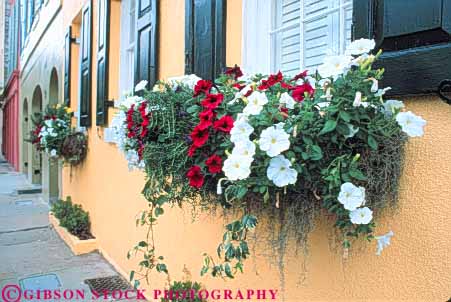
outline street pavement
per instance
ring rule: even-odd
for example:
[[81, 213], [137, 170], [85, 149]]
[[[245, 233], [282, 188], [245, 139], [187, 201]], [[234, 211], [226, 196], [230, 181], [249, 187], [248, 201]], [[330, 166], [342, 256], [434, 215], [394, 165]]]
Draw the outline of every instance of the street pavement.
[[82, 289], [89, 293], [89, 288], [84, 283], [84, 279], [96, 278], [117, 275], [117, 273], [101, 255], [97, 253], [75, 256], [57, 234], [49, 224], [48, 217], [49, 205], [42, 198], [41, 194], [17, 194], [17, 188], [31, 187], [22, 173], [15, 172], [8, 164], [4, 163], [0, 156], [0, 301], [6, 300], [2, 296], [2, 291], [6, 285], [19, 285], [20, 281], [24, 282], [26, 278], [44, 275], [57, 276], [61, 289]]

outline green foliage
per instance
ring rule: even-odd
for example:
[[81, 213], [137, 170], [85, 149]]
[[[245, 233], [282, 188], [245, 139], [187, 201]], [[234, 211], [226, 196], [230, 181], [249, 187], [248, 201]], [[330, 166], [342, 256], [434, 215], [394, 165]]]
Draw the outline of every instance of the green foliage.
[[90, 224], [89, 213], [83, 210], [81, 206], [73, 204], [70, 197], [65, 200], [60, 200], [52, 205], [51, 211], [59, 221], [61, 226], [66, 228], [72, 235], [76, 236], [80, 239], [87, 239], [94, 238], [90, 232]]
[[202, 287], [200, 283], [196, 282], [188, 281], [176, 281], [171, 284], [169, 289], [169, 293], [173, 297], [166, 298], [162, 298], [160, 302], [206, 302], [206, 300], [199, 297], [197, 293], [201, 290]]
[[257, 225], [257, 218], [252, 215], [244, 215], [242, 218], [231, 223], [226, 226], [226, 231], [223, 236], [223, 240], [217, 249], [217, 254], [219, 258], [224, 258], [224, 262], [216, 264], [213, 257], [206, 254], [204, 254], [204, 264], [201, 271], [201, 276], [209, 272], [215, 277], [219, 276], [223, 278], [227, 277], [233, 279], [235, 275], [238, 271], [242, 273], [243, 271], [243, 262], [250, 254], [248, 245], [246, 238], [248, 231], [253, 230]]
[[[201, 275], [210, 274], [215, 277], [234, 278], [237, 272], [243, 272], [244, 261], [250, 254], [246, 236], [257, 224], [255, 213], [268, 215], [274, 224], [280, 224], [280, 228], [273, 228], [280, 238], [275, 245], [278, 251], [283, 251], [290, 232], [294, 234], [300, 244], [305, 244], [308, 232], [313, 228], [313, 219], [322, 207], [335, 217], [335, 226], [344, 233], [343, 246], [348, 249], [355, 238], [363, 237], [369, 240], [373, 238], [374, 222], [365, 225], [351, 223], [349, 213], [337, 199], [342, 183], [349, 182], [366, 188], [367, 205], [379, 209], [395, 199], [402, 166], [403, 148], [406, 138], [393, 115], [385, 114], [383, 98], [371, 90], [372, 80], [382, 80], [383, 70], [372, 70], [372, 63], [377, 56], [368, 58], [358, 66], [354, 66], [345, 74], [322, 83], [319, 75], [314, 76], [316, 84], [314, 93], [305, 93], [302, 101], [284, 112], [280, 103], [282, 93], [294, 93], [286, 86], [295, 85], [296, 80], [287, 77], [264, 90], [268, 100], [259, 114], [246, 117], [254, 129], [249, 139], [257, 145], [249, 177], [235, 181], [227, 180], [222, 173], [209, 173], [205, 162], [208, 157], [214, 154], [226, 160], [234, 146], [229, 135], [217, 131], [209, 130], [208, 142], [197, 149], [193, 157], [186, 156], [191, 145], [190, 133], [199, 122], [199, 113], [205, 109], [200, 105], [204, 95], [192, 98], [192, 90], [182, 85], [175, 89], [170, 85], [159, 83], [160, 91], [144, 91], [143, 96], [147, 108], [156, 108], [152, 113], [144, 138], [130, 139], [126, 149], [141, 151], [147, 178], [142, 192], [149, 203], [149, 209], [138, 216], [137, 225], [148, 226], [147, 239], [137, 244], [128, 255], [143, 255], [139, 270], [131, 273], [131, 280], [147, 279], [152, 269], [168, 273], [162, 257], [157, 255], [153, 237], [153, 228], [166, 205], [180, 205], [187, 202], [204, 205], [220, 204], [225, 208], [237, 209], [246, 213], [242, 218], [227, 225], [222, 240], [217, 249], [218, 260], [205, 252]], [[267, 176], [267, 169], [271, 159], [259, 146], [258, 142], [263, 129], [282, 122], [284, 131], [289, 134], [290, 148], [282, 152], [297, 173], [297, 182], [281, 188], [275, 185]], [[255, 92], [264, 78], [259, 74], [247, 82], [234, 81], [230, 76], [223, 75], [214, 81], [213, 93], [223, 93], [224, 101], [214, 110], [216, 120], [227, 114], [236, 119], [248, 102], [244, 96], [233, 103], [237, 92], [236, 85], [249, 85]], [[191, 187], [186, 176], [188, 169], [195, 165], [201, 168], [205, 180], [200, 190]], [[136, 110], [130, 115], [134, 124], [143, 125], [142, 113]], [[362, 93], [365, 106], [354, 105], [357, 92]], [[226, 188], [221, 196], [215, 194], [218, 185]], [[327, 100], [329, 106], [323, 106]]]

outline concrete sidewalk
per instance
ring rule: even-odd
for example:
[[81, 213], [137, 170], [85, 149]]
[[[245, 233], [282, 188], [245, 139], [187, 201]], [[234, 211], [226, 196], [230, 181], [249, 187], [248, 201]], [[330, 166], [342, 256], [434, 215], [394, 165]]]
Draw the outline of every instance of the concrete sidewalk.
[[62, 289], [83, 289], [89, 292], [88, 286], [83, 283], [85, 279], [95, 278], [118, 275], [99, 253], [94, 253], [78, 256], [74, 256], [70, 250], [49, 225], [48, 216], [49, 206], [42, 198], [40, 194], [17, 194], [17, 189], [28, 185], [25, 177], [21, 174], [13, 171], [8, 164], [0, 163], [0, 293], [6, 284], [14, 284], [18, 285], [21, 280], [33, 276], [55, 274], [59, 280]]

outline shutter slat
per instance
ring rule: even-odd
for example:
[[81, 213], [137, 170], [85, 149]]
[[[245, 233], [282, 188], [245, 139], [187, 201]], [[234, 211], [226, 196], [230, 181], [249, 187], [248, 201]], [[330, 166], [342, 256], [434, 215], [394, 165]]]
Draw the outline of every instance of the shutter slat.
[[110, 0], [99, 0], [98, 13], [98, 20], [97, 24], [98, 30], [97, 57], [97, 86], [96, 109], [96, 125], [103, 125], [107, 123], [108, 105], [108, 88], [109, 83], [108, 79], [109, 63], [109, 58], [108, 54], [109, 50], [109, 35], [110, 13]]
[[134, 74], [134, 79], [135, 85], [141, 81], [144, 80], [148, 81], [147, 90], [154, 85], [157, 79], [157, 42], [158, 44], [157, 35], [157, 18], [158, 6], [157, 8], [158, 0], [137, 0], [136, 19], [135, 51]]
[[79, 92], [80, 100], [79, 102], [80, 106], [80, 126], [91, 126], [91, 68], [92, 46], [91, 38], [92, 36], [92, 15], [91, 11], [92, 3], [90, 0], [87, 5], [82, 10], [81, 46], [80, 65], [80, 94]]
[[225, 66], [225, 40], [226, 0], [186, 0], [185, 21], [185, 73], [194, 73], [202, 78], [211, 79], [219, 75]]

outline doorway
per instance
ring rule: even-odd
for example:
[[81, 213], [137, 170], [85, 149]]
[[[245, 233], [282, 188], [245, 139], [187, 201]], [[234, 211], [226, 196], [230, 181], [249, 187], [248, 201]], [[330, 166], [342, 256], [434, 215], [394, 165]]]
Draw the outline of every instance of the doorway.
[[[32, 153], [31, 176], [31, 180], [33, 184], [42, 185], [42, 157], [40, 153], [34, 145], [32, 148]], [[36, 86], [33, 93], [32, 100], [32, 113], [33, 117], [36, 113], [42, 112], [42, 92], [40, 86]]]
[[29, 116], [28, 105], [28, 101], [25, 97], [23, 104], [22, 125], [22, 172], [28, 176], [28, 160], [29, 162], [28, 153], [28, 149], [30, 145], [26, 140], [29, 136]]

